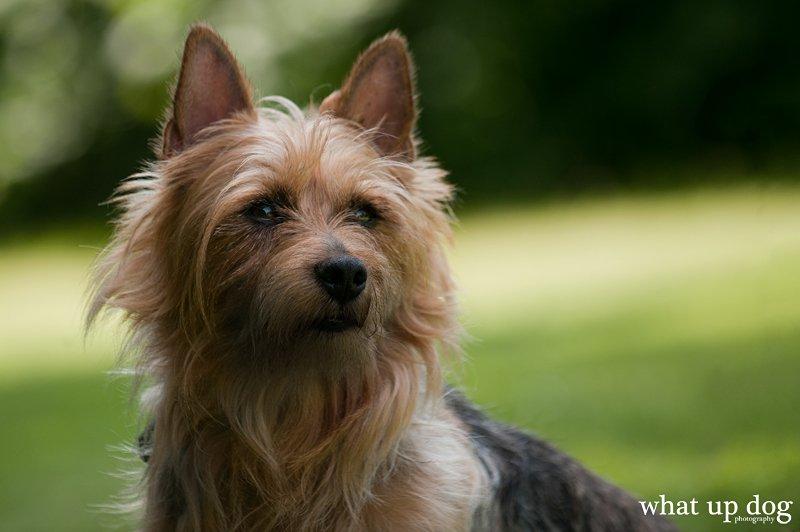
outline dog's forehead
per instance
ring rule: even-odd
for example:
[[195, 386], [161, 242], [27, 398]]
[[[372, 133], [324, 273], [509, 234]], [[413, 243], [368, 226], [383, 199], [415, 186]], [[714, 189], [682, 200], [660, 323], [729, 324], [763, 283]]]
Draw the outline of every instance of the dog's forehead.
[[338, 199], [344, 196], [364, 194], [370, 191], [380, 191], [385, 194], [391, 194], [401, 186], [396, 173], [396, 162], [382, 158], [357, 129], [335, 121], [316, 118], [299, 123], [261, 124], [261, 134], [254, 139], [256, 157], [246, 158], [268, 171], [263, 175], [270, 187], [279, 187], [295, 195], [304, 196], [311, 195], [323, 198]]
[[337, 194], [349, 192], [356, 193], [371, 189], [392, 189], [398, 182], [397, 178], [389, 167], [374, 153], [370, 150], [365, 150], [352, 152], [337, 149], [336, 145], [332, 143], [321, 154], [317, 171], [309, 173], [307, 177], [311, 186], [330, 194]]
[[341, 165], [341, 161], [322, 159], [318, 171], [307, 174], [304, 178], [306, 184], [299, 193], [297, 200], [300, 207], [329, 213], [360, 203], [381, 204], [385, 209], [402, 202], [401, 186], [396, 178], [388, 172], [368, 164], [354, 166], [350, 160]]

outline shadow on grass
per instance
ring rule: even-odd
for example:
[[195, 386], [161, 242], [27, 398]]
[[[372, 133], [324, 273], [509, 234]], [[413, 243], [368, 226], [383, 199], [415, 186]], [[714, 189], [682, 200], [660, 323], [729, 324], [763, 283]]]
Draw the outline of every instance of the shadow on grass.
[[122, 453], [115, 451], [110, 447], [131, 442], [136, 430], [136, 419], [123, 382], [111, 379], [98, 371], [97, 375], [77, 375], [29, 379], [0, 387], [0, 416], [6, 429], [0, 444], [0, 513], [3, 517], [0, 527], [5, 530], [69, 530], [82, 531], [106, 529], [111, 525], [124, 523], [116, 516], [106, 514], [97, 507], [113, 502], [125, 483], [114, 475], [125, 469], [131, 469], [133, 464], [124, 462]]

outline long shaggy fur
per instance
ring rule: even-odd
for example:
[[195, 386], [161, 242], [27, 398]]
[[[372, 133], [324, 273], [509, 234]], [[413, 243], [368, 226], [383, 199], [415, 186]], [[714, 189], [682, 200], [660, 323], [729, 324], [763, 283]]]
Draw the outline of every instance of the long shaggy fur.
[[[480, 496], [480, 470], [468, 459], [468, 439], [449, 419], [441, 404], [441, 378], [436, 346], [454, 344], [458, 328], [453, 317], [454, 296], [442, 245], [451, 237], [445, 206], [452, 192], [441, 170], [424, 158], [410, 164], [375, 157], [367, 134], [355, 135], [351, 126], [327, 115], [306, 114], [286, 100], [276, 100], [284, 109], [261, 108], [257, 122], [233, 118], [207, 130], [208, 139], [174, 158], [158, 162], [121, 185], [116, 201], [123, 211], [114, 240], [97, 267], [97, 290], [90, 316], [107, 306], [123, 310], [131, 326], [140, 372], [155, 380], [152, 414], [156, 420], [152, 454], [147, 470], [147, 523], [151, 529], [222, 530], [260, 528], [298, 530], [371, 528], [388, 519], [427, 529], [465, 524]], [[385, 234], [349, 235], [349, 249], [367, 261], [375, 278], [366, 323], [356, 337], [323, 339], [300, 334], [328, 304], [302, 272], [331, 246], [324, 213], [327, 204], [346, 206], [355, 196], [376, 202], [392, 229]], [[283, 194], [303, 190], [321, 195], [308, 200], [309, 225], [288, 228], [281, 242], [270, 243], [238, 226], [241, 207], [265, 193]], [[327, 176], [336, 176], [335, 188], [327, 186]], [[380, 241], [380, 255], [370, 237]]]
[[[191, 49], [206, 55], [193, 62], [184, 86], [222, 61], [224, 75], [214, 80], [233, 95], [239, 110], [190, 136], [177, 113], [167, 122], [166, 155], [121, 184], [114, 201], [121, 211], [113, 240], [97, 264], [90, 324], [103, 309], [119, 309], [127, 321], [131, 335], [127, 349], [147, 390], [145, 405], [152, 424], [140, 441], [148, 459], [143, 484], [144, 527], [149, 531], [228, 530], [433, 530], [622, 529], [616, 526], [661, 527], [638, 516], [632, 500], [540, 441], [490, 423], [462, 399], [443, 389], [440, 353], [457, 353], [458, 328], [453, 284], [444, 249], [451, 238], [449, 204], [453, 190], [432, 158], [414, 157], [413, 138], [376, 142], [387, 132], [385, 121], [362, 129], [332, 111], [304, 110], [281, 98], [266, 98], [264, 108], [243, 108], [238, 90], [243, 78], [229, 75], [232, 55], [210, 29], [201, 27], [190, 37]], [[312, 267], [333, 254], [345, 252], [361, 259], [370, 275], [365, 291], [345, 309], [360, 326], [333, 334], [315, 329], [314, 323], [341, 310], [316, 283]], [[391, 97], [366, 106], [346, 91], [353, 83], [367, 98], [387, 80], [400, 79], [400, 95], [413, 90], [408, 72], [399, 76], [393, 69], [410, 69], [410, 59], [390, 54], [404, 54], [405, 43], [396, 34], [381, 42], [390, 56], [366, 55], [371, 71], [357, 77], [325, 105], [335, 110], [343, 101], [367, 118], [377, 105], [394, 105]], [[281, 225], [266, 230], [246, 217], [247, 207], [266, 196], [287, 207]], [[380, 222], [368, 230], [347, 218], [354, 205], [369, 204], [380, 214]], [[388, 147], [402, 150], [402, 158], [380, 153]], [[214, 116], [225, 102], [215, 101], [206, 113]], [[393, 115], [408, 120], [408, 108]]]

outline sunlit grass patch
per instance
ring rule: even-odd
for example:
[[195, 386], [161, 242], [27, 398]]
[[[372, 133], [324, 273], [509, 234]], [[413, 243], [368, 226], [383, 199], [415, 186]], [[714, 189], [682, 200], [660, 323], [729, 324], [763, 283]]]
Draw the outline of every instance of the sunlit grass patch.
[[42, 372], [57, 373], [65, 371], [78, 372], [95, 371], [100, 367], [109, 367], [114, 359], [115, 346], [109, 328], [100, 329], [98, 333], [89, 335], [84, 343], [83, 322], [90, 266], [101, 245], [94, 235], [79, 233], [71, 241], [63, 234], [53, 238], [4, 245], [0, 250], [0, 356], [0, 381], [34, 376]]

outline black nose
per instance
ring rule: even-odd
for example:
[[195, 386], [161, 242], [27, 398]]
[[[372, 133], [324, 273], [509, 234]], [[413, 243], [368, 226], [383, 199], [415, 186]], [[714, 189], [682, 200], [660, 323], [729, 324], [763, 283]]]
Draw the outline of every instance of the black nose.
[[342, 304], [355, 299], [364, 289], [367, 277], [367, 272], [363, 263], [357, 258], [347, 255], [342, 255], [320, 262], [315, 267], [315, 273], [319, 281], [331, 298]]

